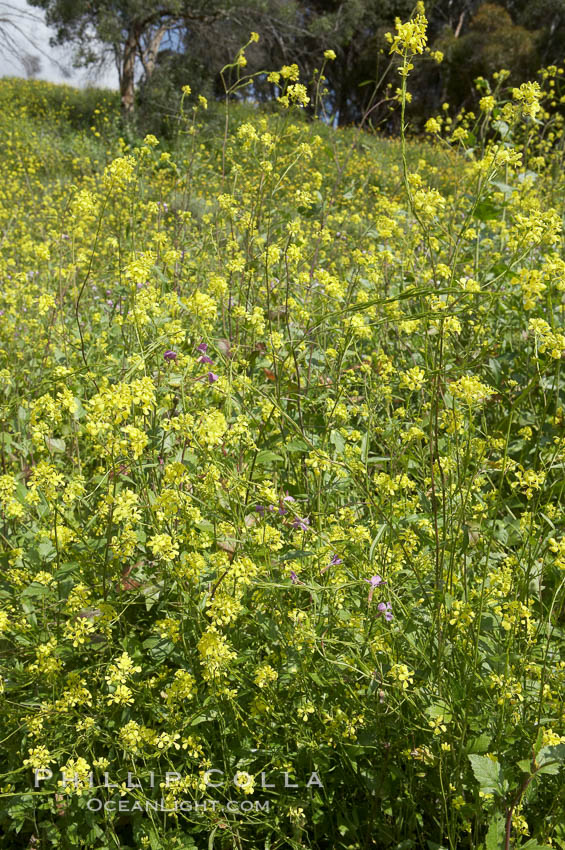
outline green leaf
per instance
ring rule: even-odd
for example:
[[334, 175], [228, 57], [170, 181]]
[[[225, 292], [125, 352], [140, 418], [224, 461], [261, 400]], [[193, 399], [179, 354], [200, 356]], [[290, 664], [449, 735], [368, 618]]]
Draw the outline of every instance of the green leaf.
[[508, 123], [500, 119], [499, 119], [492, 122], [492, 128], [499, 132], [503, 139], [509, 136], [510, 130]]
[[298, 440], [292, 440], [285, 445], [285, 451], [292, 453], [301, 452], [305, 452], [309, 450], [308, 446], [304, 441]]
[[315, 557], [315, 553], [310, 551], [304, 550], [292, 550], [286, 553], [285, 553], [281, 560], [283, 562], [290, 560], [304, 560], [311, 557]]
[[488, 757], [471, 753], [468, 757], [472, 767], [474, 775], [479, 784], [481, 791], [488, 793], [499, 792], [501, 785], [501, 770], [499, 762]]
[[503, 814], [496, 814], [490, 823], [486, 838], [486, 850], [500, 850], [504, 848], [505, 830], [505, 820]]
[[501, 208], [488, 199], [485, 199], [477, 204], [473, 213], [473, 217], [483, 222], [491, 220], [495, 220], [499, 218], [501, 213]]
[[282, 456], [271, 451], [263, 450], [258, 453], [256, 459], [256, 464], [261, 465], [267, 464], [273, 462], [278, 461], [282, 462], [284, 459]]
[[536, 757], [541, 750], [543, 745], [544, 730], [540, 726], [534, 747], [534, 753]]
[[28, 587], [26, 587], [20, 595], [20, 599], [27, 599], [40, 598], [49, 595], [49, 588], [42, 584], [36, 582], [32, 582]]
[[149, 829], [149, 837], [151, 850], [162, 850], [162, 844], [156, 831], [152, 824]]
[[547, 762], [557, 762], [561, 765], [565, 760], [565, 744], [558, 744], [560, 745], [555, 745], [543, 747], [536, 756], [536, 764], [540, 766]]
[[336, 449], [338, 453], [342, 454], [345, 446], [345, 441], [342, 435], [336, 430], [332, 430], [330, 436], [330, 441]]
[[174, 645], [170, 640], [156, 636], [152, 636], [144, 641], [142, 645], [147, 651], [147, 653], [157, 664], [161, 663], [170, 655], [174, 652]]
[[45, 442], [47, 447], [50, 452], [63, 453], [66, 449], [66, 445], [64, 440], [60, 438], [45, 437]]
[[497, 187], [499, 191], [507, 195], [512, 195], [516, 191], [514, 187], [508, 184], [501, 181], [493, 181], [493, 185]]
[[39, 544], [38, 549], [39, 554], [42, 559], [46, 559], [47, 558], [55, 553], [55, 549], [50, 541], [44, 541]]
[[441, 700], [439, 700], [426, 708], [426, 714], [431, 718], [443, 717], [446, 722], [450, 722], [452, 718], [452, 713], [447, 703]]

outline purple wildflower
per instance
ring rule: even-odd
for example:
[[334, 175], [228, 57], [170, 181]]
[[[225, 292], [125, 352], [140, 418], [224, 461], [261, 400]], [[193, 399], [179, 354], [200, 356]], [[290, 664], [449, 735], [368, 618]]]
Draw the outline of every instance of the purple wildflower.
[[322, 567], [321, 573], [323, 573], [328, 570], [331, 566], [339, 565], [339, 564], [343, 563], [342, 559], [337, 556], [339, 555], [335, 554], [334, 554], [331, 559], [329, 564], [327, 564], [323, 569]]
[[200, 363], [212, 364], [212, 360], [209, 356], [205, 355], [202, 355], [198, 360], [199, 364]]
[[386, 583], [378, 574], [373, 576], [369, 579], [365, 579], [366, 582], [370, 584], [372, 588], [375, 588], [381, 586], [381, 585]]
[[287, 494], [280, 499], [279, 504], [279, 515], [283, 516], [288, 512], [284, 506], [283, 502], [294, 502], [295, 500], [293, 497], [289, 496], [287, 491]]
[[363, 580], [370, 584], [370, 588], [368, 596], [368, 602], [371, 603], [375, 589], [380, 586], [386, 582], [377, 574], [368, 579]]
[[260, 513], [262, 517], [264, 515], [265, 511], [265, 507], [262, 505], [256, 505], [255, 508], [256, 512]]
[[177, 353], [172, 350], [168, 350], [164, 352], [164, 358], [167, 362], [176, 361], [177, 357]]
[[197, 348], [197, 350], [202, 352], [204, 353], [206, 352], [208, 347], [206, 343], [202, 342]]
[[392, 606], [390, 602], [386, 603], [382, 602], [377, 605], [378, 614], [384, 614], [385, 619], [389, 622], [393, 619]]
[[308, 518], [294, 517], [292, 524], [295, 529], [299, 528], [303, 531], [309, 530], [308, 529], [310, 522]]
[[219, 378], [220, 377], [212, 372], [209, 372], [208, 375], [208, 380], [210, 384], [216, 382]]

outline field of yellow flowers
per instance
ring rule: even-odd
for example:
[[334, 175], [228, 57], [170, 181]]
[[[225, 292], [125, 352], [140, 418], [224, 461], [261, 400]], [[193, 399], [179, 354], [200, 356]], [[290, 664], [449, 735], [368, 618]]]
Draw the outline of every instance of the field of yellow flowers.
[[[449, 120], [447, 111], [428, 120], [429, 142], [385, 141], [355, 130], [335, 131], [299, 111], [310, 96], [291, 65], [276, 73], [282, 101], [267, 113], [230, 105], [224, 117], [186, 87], [176, 144], [119, 138], [115, 99], [91, 92], [87, 127], [73, 119], [81, 93], [47, 84], [0, 80], [3, 179], [0, 188], [0, 561], [0, 848], [150, 848], [156, 850], [313, 848], [317, 850], [565, 848], [565, 661], [564, 384], [563, 122], [554, 108], [561, 98], [562, 69], [551, 68], [518, 90], [507, 87], [504, 72], [494, 81], [479, 80], [480, 110]], [[398, 28], [391, 47], [400, 65], [399, 109], [408, 121], [411, 60], [426, 47], [421, 16]]]

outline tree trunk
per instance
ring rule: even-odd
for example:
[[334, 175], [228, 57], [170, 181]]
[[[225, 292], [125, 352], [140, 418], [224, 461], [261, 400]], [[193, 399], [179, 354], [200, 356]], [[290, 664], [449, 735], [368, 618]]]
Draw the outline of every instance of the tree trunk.
[[149, 37], [147, 49], [144, 52], [142, 59], [146, 77], [149, 81], [155, 67], [157, 54], [163, 38], [165, 34], [170, 27], [170, 23], [167, 22], [160, 25], [158, 29]]
[[120, 89], [122, 113], [124, 117], [129, 118], [133, 117], [135, 102], [135, 62], [138, 44], [138, 35], [134, 27], [129, 30], [124, 50], [120, 78]]
[[465, 17], [465, 10], [463, 10], [460, 15], [459, 20], [454, 33], [454, 38], [458, 38], [461, 32], [461, 31]]

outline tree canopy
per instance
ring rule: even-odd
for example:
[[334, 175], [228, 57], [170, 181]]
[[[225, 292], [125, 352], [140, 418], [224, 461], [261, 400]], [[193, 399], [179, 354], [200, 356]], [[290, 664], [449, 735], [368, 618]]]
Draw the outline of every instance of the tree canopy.
[[[389, 46], [385, 36], [398, 17], [405, 19], [412, 12], [413, 0], [165, 0], [27, 0], [31, 5], [42, 8], [54, 33], [54, 43], [75, 43], [77, 66], [113, 60], [118, 70], [123, 112], [132, 115], [137, 97], [146, 109], [172, 108], [184, 81], [210, 96], [223, 94], [218, 72], [247, 40], [252, 29], [262, 37], [246, 54], [249, 72], [279, 68], [283, 64], [296, 61], [304, 79], [311, 79], [325, 49], [334, 49], [337, 58], [325, 70], [333, 120], [341, 124], [358, 121], [370, 108], [371, 120], [377, 125], [390, 113], [374, 99], [375, 84], [398, 84], [390, 65]], [[443, 64], [423, 63], [417, 75], [414, 115], [428, 113], [447, 99], [456, 108], [472, 99], [473, 79], [506, 68], [518, 84], [542, 66], [560, 61], [565, 35], [565, 0], [502, 0], [482, 3], [478, 0], [431, 0], [426, 4], [431, 48], [445, 54]], [[253, 87], [256, 98], [272, 96], [272, 88], [266, 80]]]

